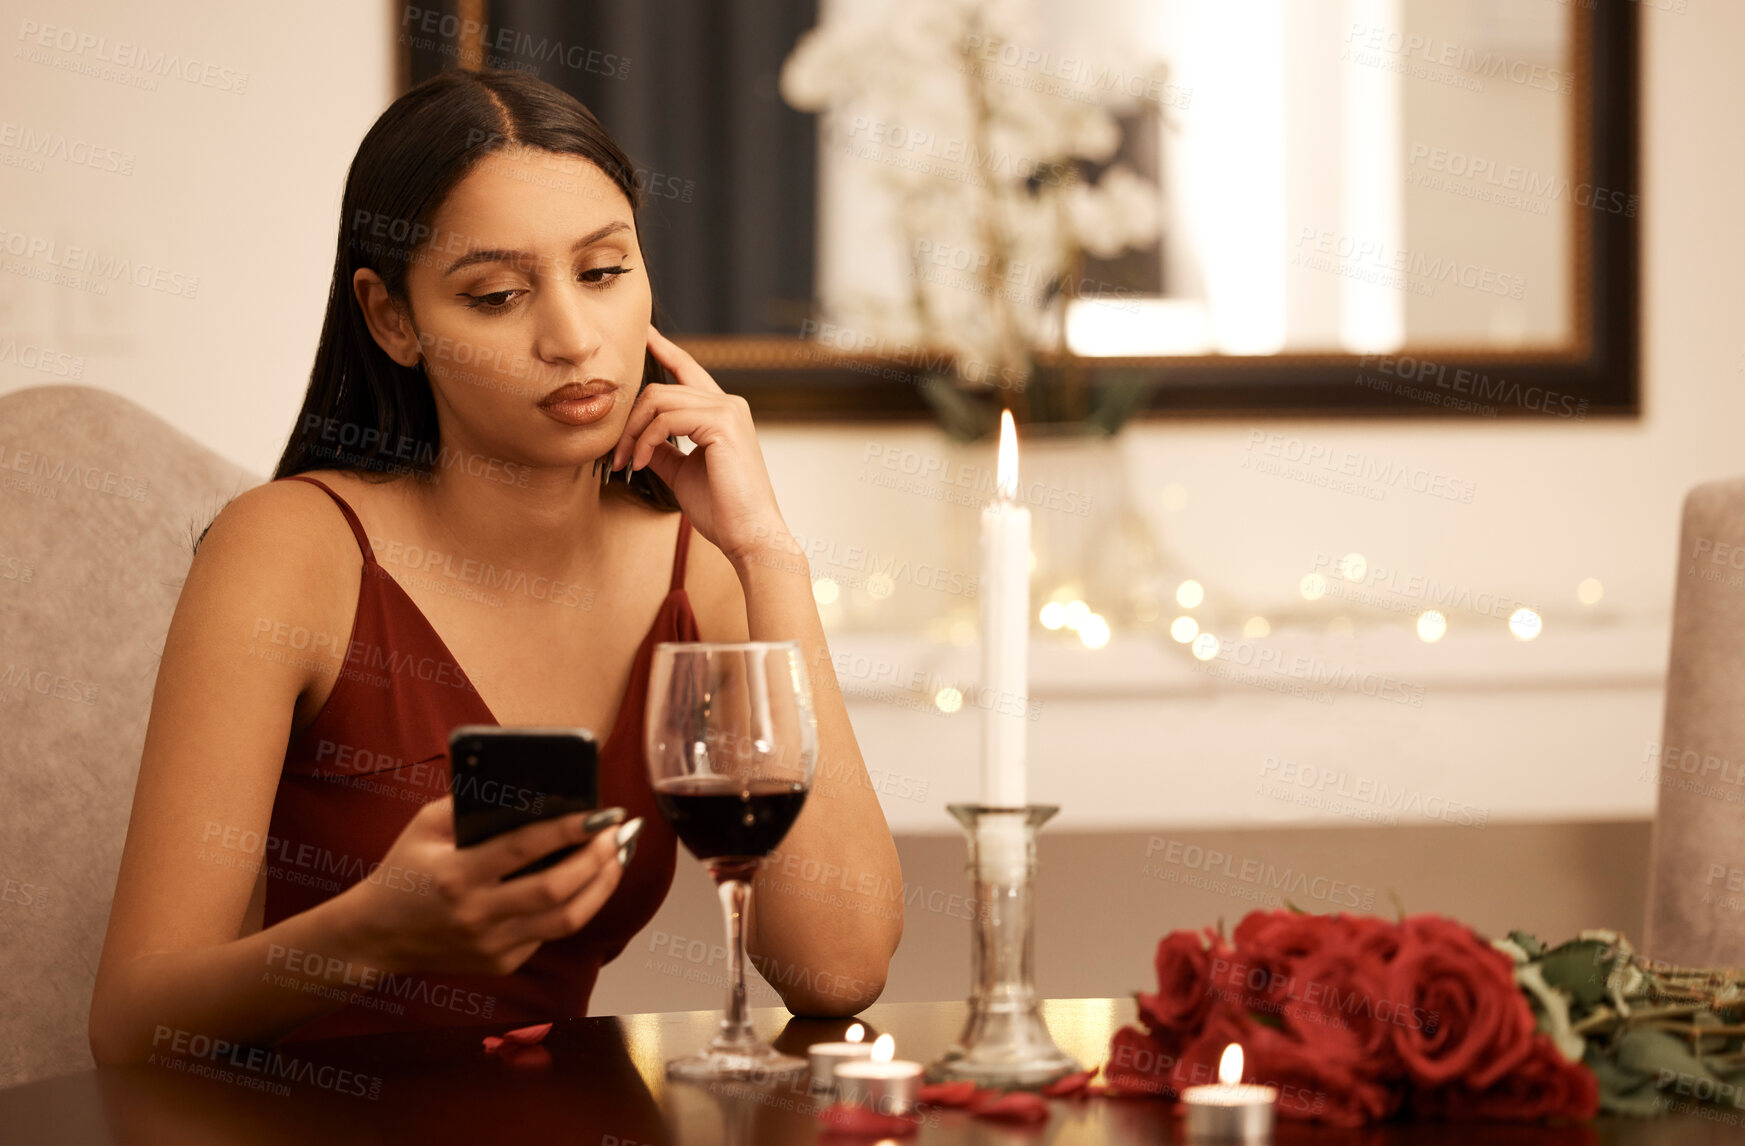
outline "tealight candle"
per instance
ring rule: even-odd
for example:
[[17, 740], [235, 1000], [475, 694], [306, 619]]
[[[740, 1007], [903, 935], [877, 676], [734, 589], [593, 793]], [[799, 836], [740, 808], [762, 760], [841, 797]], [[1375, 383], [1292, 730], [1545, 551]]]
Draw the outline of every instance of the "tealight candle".
[[1190, 1143], [1265, 1143], [1271, 1141], [1278, 1090], [1272, 1086], [1242, 1083], [1243, 1055], [1240, 1045], [1230, 1044], [1221, 1058], [1218, 1084], [1189, 1087], [1182, 1092], [1186, 1137]]
[[888, 1032], [875, 1040], [868, 1059], [840, 1063], [833, 1070], [843, 1102], [866, 1104], [878, 1113], [901, 1114], [909, 1112], [916, 1105], [923, 1066], [917, 1062], [894, 1059], [894, 1039]]
[[835, 1067], [847, 1062], [867, 1059], [872, 1054], [873, 1044], [864, 1042], [865, 1027], [856, 1022], [844, 1035], [844, 1041], [813, 1044], [808, 1051], [811, 1073], [812, 1087], [819, 1089], [827, 1089], [835, 1085]]

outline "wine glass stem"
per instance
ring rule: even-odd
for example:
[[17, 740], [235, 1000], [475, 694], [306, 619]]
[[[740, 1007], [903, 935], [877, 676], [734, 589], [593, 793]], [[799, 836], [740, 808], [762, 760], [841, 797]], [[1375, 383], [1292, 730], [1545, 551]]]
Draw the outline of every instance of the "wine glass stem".
[[717, 890], [723, 910], [729, 963], [725, 1011], [716, 1045], [749, 1045], [757, 1041], [746, 1012], [744, 917], [751, 893], [751, 883], [745, 878], [726, 878], [719, 881]]

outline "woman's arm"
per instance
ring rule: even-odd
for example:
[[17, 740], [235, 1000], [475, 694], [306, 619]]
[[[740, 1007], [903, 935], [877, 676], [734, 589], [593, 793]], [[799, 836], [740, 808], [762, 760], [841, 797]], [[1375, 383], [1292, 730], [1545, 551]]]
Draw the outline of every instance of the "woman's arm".
[[[650, 326], [648, 346], [679, 384], [646, 387], [638, 397], [613, 455], [613, 468], [648, 466], [670, 486], [697, 530], [699, 577], [686, 579], [708, 594], [695, 611], [710, 640], [792, 640], [798, 643], [812, 685], [820, 753], [811, 793], [779, 852], [757, 875], [746, 927], [748, 956], [796, 1014], [841, 1015], [858, 1012], [879, 997], [903, 926], [902, 880], [896, 850], [851, 728], [812, 593], [809, 565], [781, 517], [744, 398], [727, 394], [690, 355]], [[666, 440], [684, 434], [697, 445], [686, 455]]]
[[705, 640], [795, 640], [811, 682], [817, 722], [819, 753], [812, 789], [797, 822], [755, 878], [747, 929], [748, 956], [796, 1015], [848, 1015], [864, 1009], [879, 996], [903, 928], [902, 876], [895, 846], [852, 730], [812, 592], [809, 566], [798, 545], [787, 535], [770, 538], [767, 549], [744, 553], [733, 563], [703, 538], [692, 539], [692, 560], [701, 567], [691, 576], [701, 634]]
[[[265, 854], [264, 842], [297, 699], [342, 654], [348, 629], [322, 619], [342, 616], [343, 603], [331, 599], [332, 570], [308, 555], [345, 552], [353, 543], [343, 521], [322, 506], [326, 497], [300, 482], [249, 490], [220, 512], [196, 553], [170, 624], [157, 678], [129, 826], [91, 1008], [89, 1034], [92, 1053], [100, 1064], [144, 1060], [159, 1040], [183, 1032], [236, 1042], [268, 1041], [345, 1003], [348, 993], [299, 990], [286, 952], [310, 950], [365, 969], [370, 957], [355, 944], [343, 897], [241, 940], [238, 936]], [[314, 543], [285, 547], [287, 530]], [[326, 635], [317, 653], [313, 637]]]

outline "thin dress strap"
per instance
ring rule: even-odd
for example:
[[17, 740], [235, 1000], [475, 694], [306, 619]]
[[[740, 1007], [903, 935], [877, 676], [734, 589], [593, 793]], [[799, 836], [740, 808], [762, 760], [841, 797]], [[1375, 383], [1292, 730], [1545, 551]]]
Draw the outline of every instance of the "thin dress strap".
[[319, 480], [303, 475], [290, 475], [285, 478], [275, 480], [295, 480], [307, 482], [316, 486], [326, 492], [338, 506], [351, 529], [359, 545], [366, 565], [376, 563], [364, 529], [355, 513], [345, 500]]
[[683, 588], [691, 529], [691, 525], [687, 516], [681, 513], [676, 543], [673, 570], [669, 588], [669, 593]]

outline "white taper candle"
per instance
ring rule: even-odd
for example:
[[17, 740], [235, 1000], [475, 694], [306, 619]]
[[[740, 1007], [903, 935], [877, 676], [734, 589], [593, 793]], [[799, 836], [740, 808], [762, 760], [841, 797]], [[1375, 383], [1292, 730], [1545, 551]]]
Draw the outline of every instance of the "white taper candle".
[[984, 744], [981, 801], [992, 806], [1023, 806], [1027, 801], [1026, 768], [1026, 736], [1028, 717], [1027, 660], [1029, 621], [1029, 593], [1030, 511], [1017, 502], [1017, 440], [1010, 411], [1002, 411], [995, 500], [981, 514], [981, 611]]

